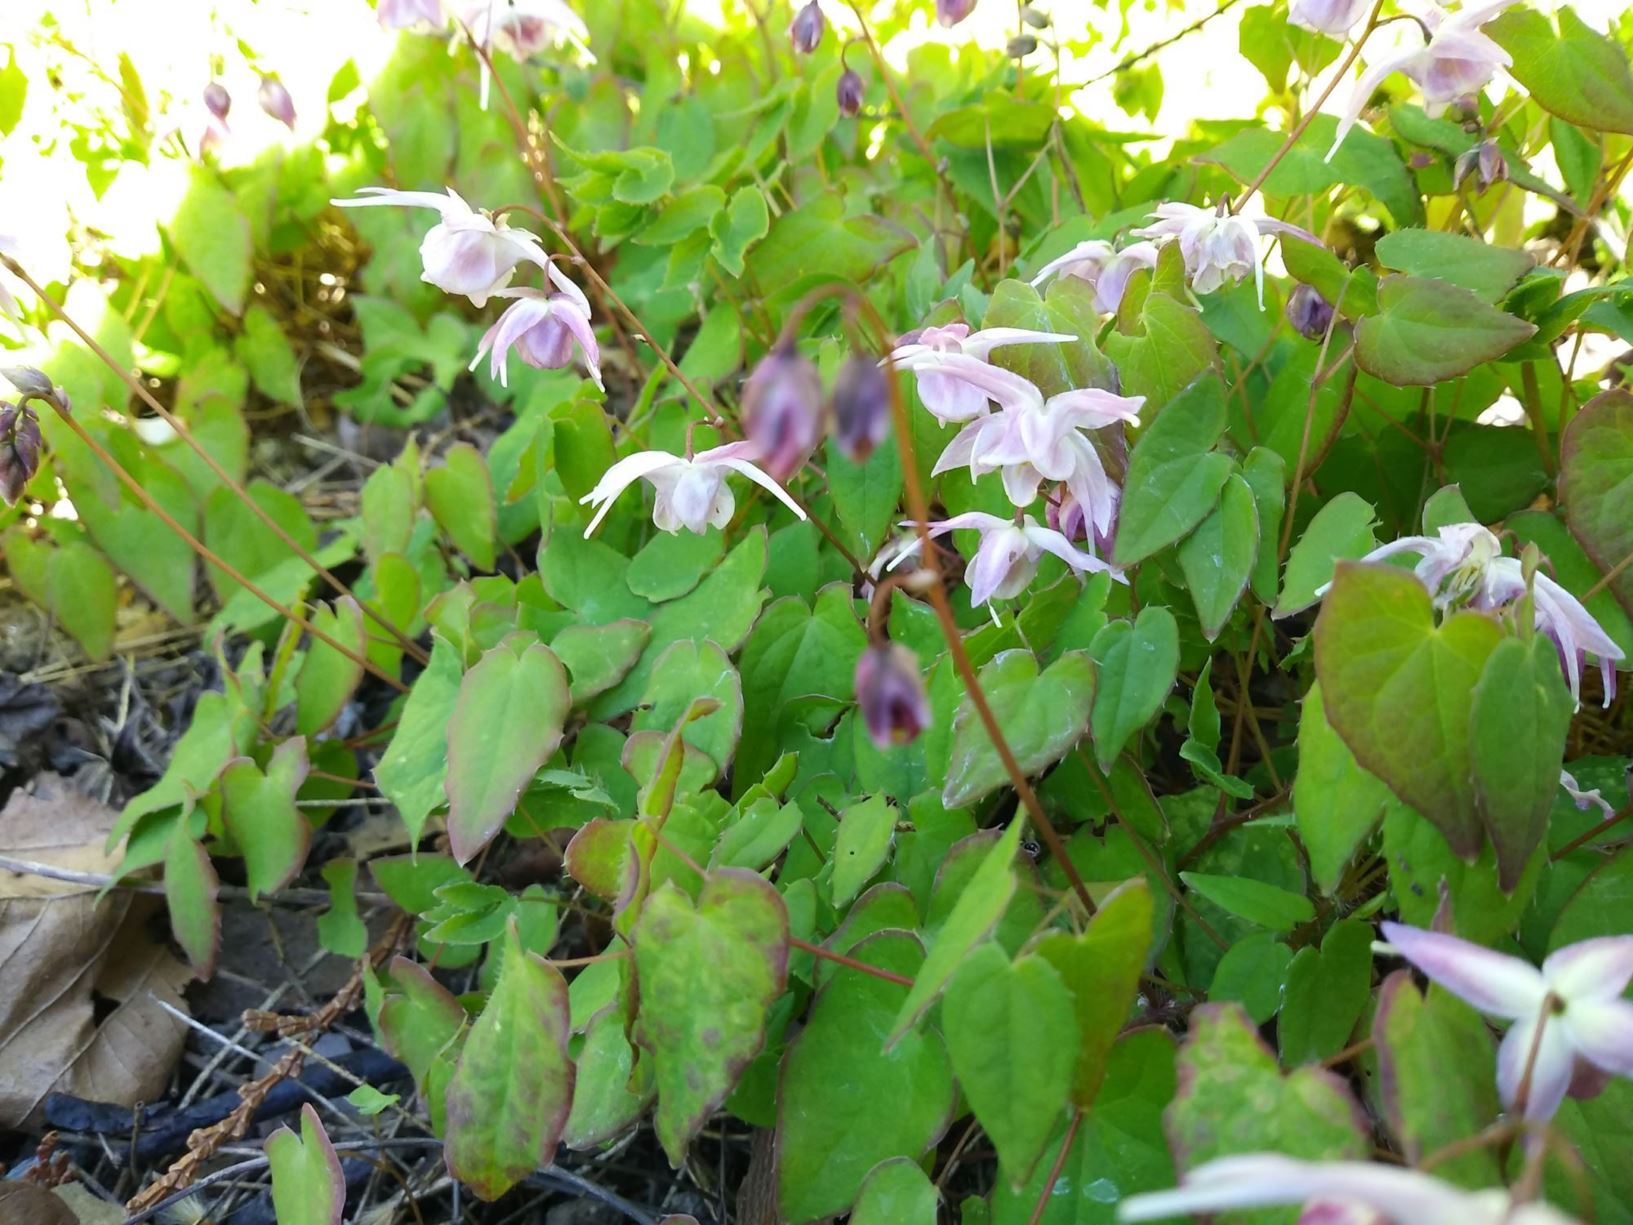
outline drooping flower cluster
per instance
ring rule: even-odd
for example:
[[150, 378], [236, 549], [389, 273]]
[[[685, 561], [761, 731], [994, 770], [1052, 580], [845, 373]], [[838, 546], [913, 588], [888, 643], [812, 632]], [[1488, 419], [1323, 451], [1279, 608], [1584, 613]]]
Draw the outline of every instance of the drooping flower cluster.
[[[1376, 90], [1386, 79], [1399, 71], [1417, 84], [1423, 96], [1424, 110], [1431, 116], [1440, 116], [1452, 102], [1483, 90], [1501, 69], [1513, 62], [1506, 52], [1480, 28], [1518, 0], [1494, 0], [1451, 11], [1437, 4], [1420, 9], [1412, 14], [1425, 36], [1423, 46], [1384, 58], [1368, 67], [1359, 79], [1338, 125], [1328, 160], [1336, 153]], [[1341, 4], [1333, 5], [1333, 20], [1350, 17], [1344, 31], [1360, 16]]]
[[[602, 386], [598, 347], [590, 317], [589, 303], [583, 292], [550, 261], [535, 234], [510, 227], [503, 218], [473, 209], [449, 187], [445, 194], [364, 187], [357, 198], [332, 200], [339, 207], [398, 206], [437, 209], [442, 219], [428, 231], [420, 247], [423, 280], [453, 294], [466, 296], [478, 308], [495, 296], [514, 300], [481, 340], [471, 368], [490, 354], [490, 372], [508, 386], [507, 359], [513, 353], [529, 366], [554, 369], [569, 366], [576, 351], [596, 386]], [[508, 288], [519, 264], [534, 264], [544, 271], [555, 292], [524, 288]]]
[[[1494, 614], [1506, 609], [1527, 595], [1527, 584], [1521, 559], [1503, 556], [1499, 538], [1477, 523], [1459, 523], [1442, 527], [1436, 536], [1406, 536], [1370, 551], [1362, 561], [1377, 561], [1408, 552], [1420, 555], [1413, 572], [1429, 591], [1437, 608], [1465, 607]], [[1615, 662], [1623, 659], [1623, 652], [1576, 597], [1540, 570], [1532, 576], [1536, 629], [1554, 641], [1574, 700], [1579, 706], [1582, 666], [1590, 656], [1598, 661], [1605, 688], [1604, 704], [1608, 706], [1615, 693]]]

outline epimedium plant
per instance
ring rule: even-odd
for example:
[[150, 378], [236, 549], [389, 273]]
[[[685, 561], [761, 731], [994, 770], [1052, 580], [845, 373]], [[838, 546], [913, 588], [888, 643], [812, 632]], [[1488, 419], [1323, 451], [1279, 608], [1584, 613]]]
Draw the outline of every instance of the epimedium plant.
[[[306, 868], [313, 827], [358, 790], [377, 791], [402, 818], [405, 852], [366, 865], [406, 919], [372, 955], [355, 897], [358, 863], [329, 860], [325, 947], [361, 959], [370, 1023], [407, 1070], [453, 1174], [491, 1200], [570, 1150], [597, 1150], [647, 1122], [675, 1168], [687, 1168], [721, 1112], [761, 1132], [782, 1220], [920, 1221], [1083, 1222], [1283, 1206], [1374, 1212], [1391, 1221], [1627, 1219], [1633, 1018], [1623, 797], [1631, 736], [1615, 673], [1633, 645], [1633, 398], [1591, 357], [1605, 336], [1633, 342], [1623, 183], [1633, 158], [1629, 32], [1511, 5], [1421, 11], [1313, 1], [1248, 10], [1240, 51], [1266, 78], [1265, 119], [1197, 122], [1161, 157], [1062, 104], [1080, 37], [1031, 5], [1002, 55], [943, 39], [890, 55], [933, 19], [955, 30], [975, 5], [802, 3], [705, 21], [646, 5], [380, 3], [380, 23], [409, 31], [353, 125], [332, 122], [314, 159], [232, 174], [205, 159], [169, 237], [211, 319], [200, 342], [176, 319], [171, 403], [124, 376], [139, 363], [129, 336], [9, 373], [20, 399], [0, 416], [12, 575], [94, 654], [107, 653], [116, 568], [179, 620], [194, 620], [195, 555], [208, 565], [225, 685], [203, 696], [164, 776], [121, 814], [124, 872], [161, 872], [176, 940], [202, 975], [217, 961], [221, 873], [270, 895]], [[234, 397], [182, 395], [198, 364], [277, 397], [265, 354], [291, 342], [243, 296], [262, 248], [242, 213], [253, 183], [277, 183], [271, 226], [354, 226], [371, 251], [349, 296], [364, 353], [337, 406], [363, 420], [414, 427], [463, 394], [497, 406], [498, 432], [408, 436], [362, 487], [357, 512], [319, 533], [300, 504], [248, 475]], [[315, 1114], [268, 1142], [280, 1212], [339, 1219], [338, 1165]], [[24, 326], [72, 316], [8, 244]], [[1118, 102], [1145, 111], [1161, 78], [1140, 53], [1119, 65]], [[562, 867], [517, 890], [497, 870], [545, 849]], [[126, 392], [174, 430], [151, 443]]]

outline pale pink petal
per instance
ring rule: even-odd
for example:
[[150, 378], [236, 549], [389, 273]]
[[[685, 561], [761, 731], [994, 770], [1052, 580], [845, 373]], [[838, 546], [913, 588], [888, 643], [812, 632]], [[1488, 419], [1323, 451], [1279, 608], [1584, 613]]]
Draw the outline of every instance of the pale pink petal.
[[578, 307], [577, 300], [558, 304], [555, 315], [576, 340], [583, 354], [587, 371], [598, 388], [605, 389], [599, 367], [600, 355], [597, 339], [587, 314]]
[[1079, 275], [1075, 270], [1078, 265], [1088, 264], [1096, 275], [1115, 256], [1112, 244], [1104, 240], [1085, 240], [1048, 263], [1035, 274], [1030, 283], [1035, 288], [1057, 273], [1069, 275]]
[[1031, 545], [1057, 556], [1077, 573], [1106, 571], [1112, 569], [1109, 565], [1092, 554], [1078, 549], [1060, 533], [1051, 529], [1033, 525], [1029, 522], [1023, 529]]
[[1076, 419], [1075, 424], [1084, 428], [1097, 429], [1120, 423], [1136, 426], [1140, 424], [1139, 412], [1145, 401], [1145, 396], [1123, 396], [1104, 390], [1091, 388], [1070, 391], [1051, 397], [1047, 407], [1070, 415]]
[[1579, 1000], [1606, 1000], [1619, 998], [1633, 979], [1633, 934], [1588, 939], [1564, 947], [1549, 955], [1542, 965], [1543, 976], [1552, 992], [1574, 1005]]
[[330, 203], [338, 207], [392, 206], [433, 208], [442, 213], [445, 219], [451, 220], [468, 215], [473, 211], [450, 187], [445, 194], [421, 191], [408, 191], [377, 187], [358, 188], [358, 195], [365, 198], [332, 198]]
[[938, 475], [944, 472], [971, 464], [974, 456], [974, 450], [991, 418], [983, 418], [972, 423], [960, 431], [943, 449], [932, 470], [932, 475]]
[[1381, 923], [1381, 931], [1395, 951], [1432, 979], [1484, 1013], [1507, 1018], [1522, 1018], [1537, 1015], [1549, 990], [1540, 972], [1528, 963], [1456, 937], [1391, 922]]
[[1619, 998], [1587, 1000], [1572, 1000], [1560, 1020], [1576, 1051], [1600, 1069], [1625, 1077], [1633, 1077], [1633, 1002]]
[[1010, 576], [1011, 568], [1026, 551], [1028, 542], [1025, 533], [1006, 524], [984, 534], [976, 553], [966, 572], [965, 578], [969, 587], [972, 606], [979, 606], [988, 602]]
[[747, 460], [734, 457], [725, 457], [715, 461], [746, 477], [775, 496], [802, 520], [807, 518], [805, 511], [786, 491], [776, 480]]
[[1381, 83], [1396, 71], [1400, 71], [1417, 62], [1423, 54], [1422, 49], [1387, 58], [1368, 68], [1358, 80], [1345, 110], [1338, 123], [1334, 140], [1325, 157], [1328, 162], [1339, 149], [1345, 138], [1358, 121], [1361, 113]]
[[[1569, 1031], [1556, 1014], [1539, 1012], [1517, 1021], [1504, 1037], [1498, 1052], [1498, 1085], [1500, 1097], [1505, 1107], [1511, 1109], [1515, 1106], [1529, 1065], [1530, 1079], [1526, 1087], [1525, 1118], [1537, 1120], [1552, 1119], [1568, 1089], [1573, 1075], [1575, 1052]], [[1537, 1041], [1537, 1028], [1540, 1023], [1542, 1027], [1541, 1041]]]
[[1072, 342], [1078, 339], [1075, 335], [1014, 328], [1001, 327], [978, 330], [961, 342], [962, 354], [984, 360], [993, 348], [1017, 344], [1060, 343]]
[[613, 464], [606, 472], [594, 488], [580, 499], [581, 504], [595, 505], [598, 509], [584, 533], [585, 539], [592, 535], [619, 496], [632, 484], [661, 470], [687, 462], [677, 456], [663, 451], [646, 451], [629, 456]]

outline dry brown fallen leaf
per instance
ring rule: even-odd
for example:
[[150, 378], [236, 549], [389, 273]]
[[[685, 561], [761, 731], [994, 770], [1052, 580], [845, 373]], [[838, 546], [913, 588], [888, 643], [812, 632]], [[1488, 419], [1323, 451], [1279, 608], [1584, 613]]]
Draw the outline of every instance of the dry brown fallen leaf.
[[49, 1191], [36, 1184], [20, 1181], [0, 1182], [0, 1220], [29, 1225], [80, 1225], [79, 1217], [63, 1200]]
[[[187, 968], [150, 934], [156, 899], [117, 891], [100, 900], [89, 887], [8, 872], [0, 874], [0, 1054], [0, 1128], [30, 1127], [46, 1094], [53, 1091], [129, 1106], [162, 1097], [182, 1046], [186, 1028], [155, 1001], [186, 1009], [180, 992], [191, 976]], [[100, 849], [116, 815], [113, 810], [76, 793], [59, 778], [45, 774], [36, 780], [33, 794], [15, 793], [0, 814], [0, 855], [103, 873], [111, 867]]]

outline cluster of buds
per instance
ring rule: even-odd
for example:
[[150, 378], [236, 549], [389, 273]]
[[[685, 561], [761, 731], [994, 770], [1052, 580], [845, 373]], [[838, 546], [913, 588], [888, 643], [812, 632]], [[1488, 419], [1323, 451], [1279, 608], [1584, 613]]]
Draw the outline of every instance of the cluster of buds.
[[1504, 153], [1495, 141], [1487, 139], [1466, 151], [1456, 159], [1453, 173], [1454, 187], [1460, 190], [1471, 177], [1477, 180], [1482, 191], [1509, 178], [1509, 167]]
[[779, 480], [787, 480], [804, 465], [829, 427], [838, 450], [853, 462], [864, 462], [890, 433], [891, 390], [886, 373], [874, 362], [856, 354], [847, 359], [836, 375], [832, 395], [826, 401], [816, 366], [786, 341], [775, 346], [745, 381], [742, 400], [744, 429], [766, 470]]
[[31, 367], [0, 368], [0, 376], [4, 376], [21, 394], [16, 404], [0, 401], [0, 499], [7, 505], [15, 504], [40, 467], [42, 440], [37, 417], [30, 405], [33, 400], [41, 400], [65, 415], [69, 410], [67, 395], [39, 370]]

